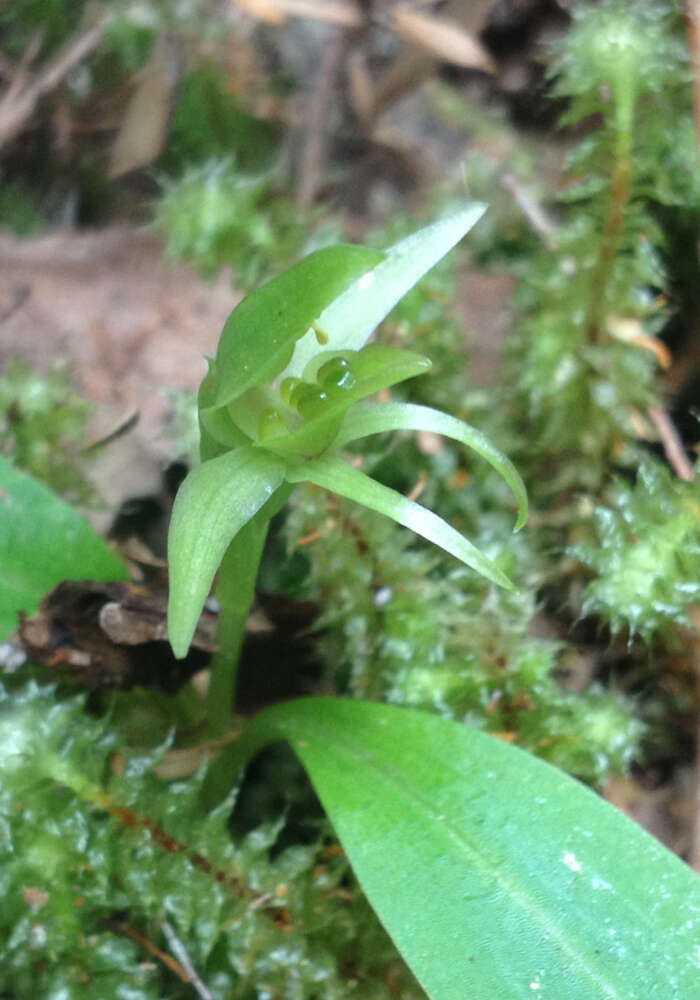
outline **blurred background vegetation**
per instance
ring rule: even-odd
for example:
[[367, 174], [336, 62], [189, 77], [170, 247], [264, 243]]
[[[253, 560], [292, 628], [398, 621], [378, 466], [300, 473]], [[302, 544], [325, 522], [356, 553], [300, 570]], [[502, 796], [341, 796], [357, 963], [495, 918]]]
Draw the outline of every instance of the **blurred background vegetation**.
[[[427, 503], [477, 542], [519, 584], [517, 594], [500, 592], [394, 525], [310, 487], [299, 490], [271, 533], [238, 696], [241, 714], [290, 694], [323, 691], [420, 708], [496, 733], [588, 782], [700, 868], [700, 490], [698, 486], [700, 165], [698, 150], [700, 18], [695, 2], [509, 0], [436, 3], [266, 0], [14, 1], [0, 7], [0, 454], [82, 510], [135, 558], [139, 585], [160, 596], [169, 504], [186, 465], [198, 461], [193, 395], [224, 319], [240, 295], [311, 250], [343, 239], [385, 246], [467, 197], [486, 201], [490, 210], [465, 243], [403, 300], [378, 335], [432, 357], [434, 372], [396, 391], [470, 420], [512, 456], [527, 484], [533, 509], [529, 527], [515, 538], [504, 484], [462, 448], [427, 434], [364, 444], [356, 459], [377, 478]], [[138, 667], [117, 675], [111, 690], [89, 673], [26, 662], [16, 634], [1, 648], [5, 670], [1, 739], [28, 739], [22, 765], [6, 777], [0, 799], [2, 906], [0, 997], [76, 997], [405, 998], [422, 996], [370, 910], [301, 771], [283, 749], [270, 750], [252, 766], [240, 790], [213, 817], [198, 812], [197, 796], [207, 751], [197, 740], [201, 657], [178, 672], [161, 648], [146, 689]]]

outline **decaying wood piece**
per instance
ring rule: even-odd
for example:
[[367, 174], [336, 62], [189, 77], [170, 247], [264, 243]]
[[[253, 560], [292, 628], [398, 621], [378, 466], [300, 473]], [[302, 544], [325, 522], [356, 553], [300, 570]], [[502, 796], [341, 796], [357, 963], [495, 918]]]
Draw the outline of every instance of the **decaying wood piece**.
[[213, 995], [199, 974], [184, 944], [168, 921], [164, 916], [161, 922], [162, 928], [170, 948], [177, 961], [186, 974], [187, 980], [192, 986], [200, 1000], [214, 1000]]
[[363, 16], [356, 4], [348, 0], [234, 0], [237, 6], [257, 19], [278, 26], [284, 26], [290, 16], [302, 17], [347, 27], [360, 27], [363, 22]]
[[501, 186], [514, 200], [531, 228], [542, 240], [547, 249], [552, 252], [556, 250], [557, 246], [556, 236], [558, 224], [545, 207], [538, 201], [534, 195], [515, 174], [506, 171], [500, 175], [499, 182]]
[[0, 148], [13, 139], [31, 117], [39, 101], [58, 87], [70, 72], [99, 46], [111, 16], [105, 15], [94, 25], [82, 31], [75, 37], [32, 78], [24, 66], [19, 67], [0, 103]]
[[34, 617], [21, 616], [19, 633], [22, 644], [30, 660], [73, 678], [86, 688], [129, 688], [135, 685], [154, 686], [172, 690], [205, 664], [213, 649], [217, 615], [205, 610], [200, 619], [193, 644], [193, 655], [181, 663], [175, 660], [167, 643], [167, 587], [165, 574], [154, 575], [151, 584], [82, 582], [64, 581], [48, 594]]
[[439, 16], [429, 15], [402, 4], [392, 9], [393, 29], [404, 41], [423, 49], [438, 59], [466, 68], [477, 69], [487, 73], [495, 72], [495, 63], [473, 32], [465, 30], [459, 22]]
[[[167, 638], [167, 566], [134, 542], [127, 550], [138, 562], [130, 561], [135, 579], [130, 582], [63, 581], [46, 596], [34, 616], [20, 616], [19, 642], [27, 658], [89, 690], [128, 689], [139, 686], [174, 692], [196, 674], [206, 670], [214, 650], [218, 615], [211, 600], [200, 617], [190, 651], [184, 660], [175, 660]], [[281, 698], [305, 694], [317, 671], [306, 632], [318, 616], [318, 607], [312, 602], [288, 599], [278, 595], [260, 594], [247, 622], [245, 649], [237, 701], [240, 712], [252, 711]]]
[[115, 179], [154, 163], [164, 148], [183, 70], [183, 56], [178, 39], [172, 33], [164, 32], [156, 41], [148, 61], [138, 75], [135, 87], [128, 103], [122, 122], [111, 149], [108, 167], [108, 178]]
[[[16, 356], [42, 373], [58, 359], [69, 359], [76, 388], [96, 405], [89, 429], [89, 442], [96, 445], [122, 427], [122, 434], [91, 461], [90, 476], [103, 500], [115, 507], [131, 497], [160, 491], [162, 468], [173, 459], [175, 402], [171, 390], [195, 392], [207, 369], [203, 356], [213, 353], [220, 329], [241, 296], [232, 286], [230, 273], [224, 269], [213, 284], [204, 282], [187, 264], [166, 261], [162, 244], [151, 230], [112, 226], [99, 230], [57, 231], [27, 239], [0, 233], [0, 369]], [[139, 413], [139, 422], [125, 435], [127, 416]], [[99, 530], [107, 529], [106, 516], [90, 515]]]
[[687, 456], [677, 431], [669, 415], [659, 407], [649, 407], [647, 412], [658, 433], [666, 457], [675, 475], [686, 481], [694, 481], [694, 468]]
[[350, 33], [347, 28], [339, 28], [331, 41], [324, 50], [313, 92], [308, 108], [307, 125], [304, 148], [300, 171], [300, 181], [297, 197], [297, 204], [302, 209], [308, 209], [313, 203], [320, 184], [327, 157], [329, 112], [337, 95], [339, 77], [349, 49]]
[[[404, 39], [406, 46], [388, 68], [376, 86], [372, 106], [363, 123], [369, 134], [382, 113], [433, 75], [441, 62], [446, 60], [445, 50], [460, 51], [459, 65], [465, 65], [466, 45], [472, 46], [472, 52], [477, 54], [474, 61], [468, 65], [491, 73], [493, 64], [476, 37], [483, 28], [494, 0], [449, 0], [441, 9], [439, 17], [429, 17], [403, 4], [397, 5], [391, 25]], [[427, 20], [429, 24], [427, 33], [424, 26]], [[423, 30], [418, 27], [422, 22]]]

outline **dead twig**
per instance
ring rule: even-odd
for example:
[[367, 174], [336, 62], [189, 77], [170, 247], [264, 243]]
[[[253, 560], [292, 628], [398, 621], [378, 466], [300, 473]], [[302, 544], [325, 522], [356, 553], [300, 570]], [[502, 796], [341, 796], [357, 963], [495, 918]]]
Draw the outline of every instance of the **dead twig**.
[[343, 27], [337, 29], [330, 43], [325, 47], [308, 110], [308, 124], [304, 149], [300, 172], [301, 176], [297, 197], [297, 206], [302, 209], [308, 209], [313, 203], [319, 187], [322, 171], [327, 157], [328, 135], [328, 116], [334, 97], [337, 93], [339, 76], [346, 57], [351, 35], [355, 29]]
[[[458, 64], [464, 65], [465, 53], [471, 50], [471, 56], [466, 56], [469, 67], [491, 70], [490, 56], [480, 46], [474, 50], [474, 41], [484, 26], [488, 12], [494, 0], [448, 0], [440, 9], [440, 16], [436, 19], [429, 18], [426, 31], [426, 17], [417, 10], [407, 8], [405, 4], [395, 4], [380, 21], [400, 36], [406, 44], [403, 50], [393, 61], [374, 88], [371, 105], [363, 116], [363, 124], [368, 135], [372, 134], [375, 125], [385, 111], [420, 86], [435, 73], [441, 61], [453, 61], [451, 56], [456, 55]], [[462, 44], [466, 35], [468, 40], [465, 48]], [[451, 51], [456, 43], [458, 52]]]
[[420, 469], [418, 480], [410, 492], [407, 496], [407, 499], [413, 502], [417, 501], [424, 490], [428, 482], [428, 477], [427, 473], [424, 469]]
[[108, 179], [114, 180], [154, 163], [165, 146], [184, 70], [184, 58], [180, 42], [173, 33], [163, 32], [156, 40], [147, 63], [138, 74], [136, 84], [127, 104], [125, 113], [111, 149], [108, 164]]
[[10, 82], [10, 91], [13, 87], [17, 90], [21, 86], [29, 68], [38, 54], [44, 39], [43, 31], [37, 31], [32, 36], [18, 63], [11, 59], [5, 53], [0, 53], [0, 74]]
[[[56, 89], [69, 73], [85, 58], [97, 48], [103, 36], [109, 18], [107, 14], [94, 25], [82, 31], [75, 37], [33, 78], [29, 78], [25, 66], [20, 66], [13, 76], [11, 82], [0, 103], [0, 147], [13, 139], [32, 115], [41, 98]], [[29, 51], [25, 56], [23, 63], [29, 62]]]
[[129, 938], [134, 941], [150, 954], [159, 960], [177, 976], [184, 983], [190, 982], [189, 974], [177, 961], [157, 946], [145, 935], [122, 922], [105, 921], [104, 927], [120, 936]]
[[511, 173], [505, 172], [499, 176], [499, 184], [513, 198], [525, 219], [532, 229], [543, 241], [548, 250], [555, 251], [557, 244], [556, 239], [557, 223], [537, 200], [531, 191], [527, 189], [520, 179]]
[[681, 479], [688, 481], [694, 480], [694, 470], [686, 454], [681, 441], [671, 419], [665, 411], [657, 407], [648, 407], [648, 414], [657, 431], [667, 459], [674, 473]]
[[489, 74], [495, 73], [497, 65], [472, 32], [465, 29], [459, 21], [420, 12], [402, 4], [392, 7], [392, 28], [405, 42], [423, 49], [436, 58], [465, 68], [476, 69]]
[[183, 943], [167, 920], [163, 918], [161, 922], [162, 928], [170, 949], [187, 976], [190, 983], [201, 1000], [213, 1000], [212, 994], [199, 975]]
[[12, 317], [27, 301], [30, 298], [32, 290], [30, 284], [22, 284], [12, 290], [9, 303], [0, 305], [0, 324], [4, 323]]
[[350, 27], [360, 27], [363, 22], [363, 15], [355, 3], [338, 0], [234, 0], [235, 4], [247, 13], [259, 20], [279, 26], [284, 26], [291, 15]]
[[14, 79], [18, 71], [18, 66], [4, 53], [0, 52], [0, 77], [11, 82]]
[[121, 418], [115, 427], [108, 432], [92, 440], [80, 449], [82, 453], [87, 454], [98, 450], [109, 444], [131, 431], [138, 423], [140, 419], [140, 410], [134, 409]]

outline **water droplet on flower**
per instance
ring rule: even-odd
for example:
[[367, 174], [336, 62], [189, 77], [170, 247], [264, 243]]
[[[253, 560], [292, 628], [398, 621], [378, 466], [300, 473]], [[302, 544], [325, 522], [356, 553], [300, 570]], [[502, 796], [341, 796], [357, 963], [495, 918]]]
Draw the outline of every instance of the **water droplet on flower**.
[[317, 382], [325, 388], [351, 389], [356, 383], [356, 379], [349, 362], [344, 358], [338, 357], [332, 359], [321, 366], [317, 374]]
[[304, 384], [296, 389], [292, 397], [291, 404], [304, 418], [309, 419], [319, 414], [322, 410], [329, 397], [327, 392], [320, 387]]

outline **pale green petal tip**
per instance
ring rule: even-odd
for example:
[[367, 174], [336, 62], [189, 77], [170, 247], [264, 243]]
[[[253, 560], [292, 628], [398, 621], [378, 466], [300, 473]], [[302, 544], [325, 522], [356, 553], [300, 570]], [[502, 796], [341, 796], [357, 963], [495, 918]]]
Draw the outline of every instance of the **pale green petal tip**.
[[170, 631], [169, 638], [172, 651], [175, 659], [185, 659], [189, 651], [190, 641], [178, 630]]
[[518, 589], [515, 584], [511, 581], [509, 577], [494, 567], [492, 576], [492, 580], [505, 590], [515, 593]]
[[187, 657], [189, 650], [190, 643], [179, 639], [175, 639], [171, 637], [170, 643], [175, 659], [181, 660]]
[[198, 616], [192, 622], [190, 614], [176, 614], [171, 607], [168, 612], [168, 637], [175, 659], [183, 659], [187, 656], [197, 626]]
[[513, 529], [513, 533], [518, 533], [525, 525], [528, 519], [529, 513], [527, 502], [526, 500], [520, 507], [516, 523]]
[[510, 462], [515, 481], [510, 483], [511, 489], [515, 495], [518, 507], [518, 512], [513, 531], [515, 533], [519, 532], [527, 522], [529, 515], [529, 503], [525, 485], [515, 467]]

